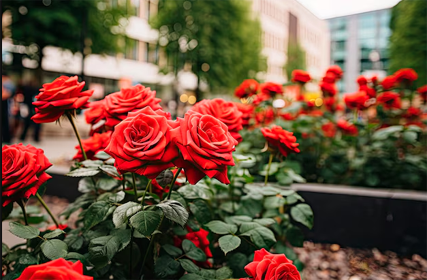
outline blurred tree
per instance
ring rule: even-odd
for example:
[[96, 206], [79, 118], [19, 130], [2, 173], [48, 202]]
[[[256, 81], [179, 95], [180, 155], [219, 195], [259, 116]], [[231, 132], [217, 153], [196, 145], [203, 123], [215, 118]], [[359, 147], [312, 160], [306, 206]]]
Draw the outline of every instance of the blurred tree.
[[[86, 55], [90, 53], [94, 53], [101, 54], [111, 52], [119, 52], [122, 48], [120, 42], [125, 31], [125, 26], [127, 22], [127, 16], [126, 11], [130, 4], [110, 6], [111, 1], [95, 0], [64, 1], [60, 0], [15, 0], [1, 2], [2, 14], [8, 9], [12, 15], [11, 31], [13, 41], [17, 44], [28, 46], [35, 44], [38, 46], [37, 51], [32, 58], [38, 60], [40, 70], [43, 57], [42, 49], [47, 46], [54, 46], [69, 50], [74, 53], [79, 51]], [[129, 2], [125, 0], [124, 3]]]
[[305, 60], [306, 54], [303, 48], [297, 43], [291, 43], [288, 45], [287, 60], [285, 66], [284, 64], [284, 69], [286, 73], [288, 81], [292, 80], [291, 79], [291, 74], [293, 70], [298, 69], [305, 70], [306, 68], [306, 62]]
[[390, 65], [389, 70], [390, 74], [401, 68], [412, 68], [418, 73], [419, 77], [417, 83], [418, 87], [427, 83], [427, 1], [423, 0], [403, 0], [392, 8], [392, 14], [390, 24], [392, 32], [390, 39]]
[[[231, 89], [238, 85], [244, 78], [254, 78], [257, 72], [265, 68], [265, 63], [261, 56], [261, 30], [260, 23], [251, 17], [248, 1], [230, 0], [213, 1], [193, 0], [160, 0], [157, 16], [150, 21], [152, 27], [160, 30], [159, 45], [164, 47], [169, 63], [173, 66], [175, 74], [189, 62], [192, 66], [192, 71], [197, 75], [198, 80], [202, 79], [206, 81], [212, 89]], [[201, 98], [198, 88], [196, 94], [197, 99]]]

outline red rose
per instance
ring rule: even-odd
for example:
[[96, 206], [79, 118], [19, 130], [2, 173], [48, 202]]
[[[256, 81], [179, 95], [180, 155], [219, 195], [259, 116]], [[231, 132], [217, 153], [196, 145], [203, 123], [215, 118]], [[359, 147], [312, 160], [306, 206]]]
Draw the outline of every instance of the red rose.
[[385, 77], [381, 83], [382, 86], [384, 90], [388, 90], [394, 87], [396, 83], [397, 83], [396, 78], [394, 75], [390, 75], [390, 76]]
[[219, 98], [209, 100], [203, 100], [194, 105], [191, 110], [199, 113], [203, 115], [210, 115], [216, 118], [222, 122], [227, 125], [229, 133], [239, 142], [243, 140], [238, 131], [243, 130], [242, 121], [242, 113], [238, 109], [235, 103], [226, 101]]
[[267, 82], [262, 84], [261, 85], [261, 92], [265, 94], [267, 94], [271, 96], [275, 96], [277, 94], [282, 94], [283, 92], [283, 88], [281, 84], [271, 82]]
[[370, 98], [374, 98], [376, 96], [376, 92], [375, 89], [371, 88], [366, 85], [362, 85], [360, 86], [359, 87], [359, 91], [364, 91]]
[[244, 80], [235, 90], [235, 95], [239, 98], [246, 98], [256, 94], [259, 88], [259, 84], [256, 80], [250, 79], [246, 79], [248, 80]]
[[306, 83], [311, 80], [311, 78], [308, 72], [301, 70], [296, 69], [298, 70], [292, 70], [292, 77], [291, 81], [295, 83], [295, 82]]
[[353, 136], [357, 136], [358, 135], [358, 131], [357, 127], [353, 124], [350, 123], [345, 120], [341, 120], [343, 119], [337, 121], [337, 127], [345, 134]]
[[47, 228], [47, 230], [54, 231], [56, 229], [64, 230], [65, 229], [68, 227], [67, 224], [59, 224], [59, 227], [55, 226], [57, 225], [52, 225]]
[[420, 95], [420, 96], [425, 103], [427, 100], [427, 85], [425, 85], [421, 87], [417, 89], [417, 90]]
[[342, 70], [339, 66], [335, 65], [334, 65], [332, 66], [331, 66], [327, 69], [326, 74], [333, 74], [335, 76], [335, 80], [337, 80], [341, 79], [342, 75], [343, 75], [343, 71]]
[[111, 137], [111, 141], [104, 151], [116, 159], [114, 165], [121, 174], [128, 172], [133, 172], [154, 179], [162, 171], [175, 165], [171, 162], [178, 156], [178, 152], [172, 141], [170, 130], [174, 124], [167, 119], [171, 114], [158, 110], [154, 111], [150, 106], [135, 112], [130, 112], [127, 118], [117, 125]]
[[35, 107], [36, 114], [31, 118], [35, 123], [46, 123], [58, 120], [65, 112], [85, 107], [89, 98], [93, 94], [93, 90], [90, 90], [82, 92], [85, 82], [78, 83], [78, 76], [71, 77], [61, 76], [50, 83], [44, 84], [42, 89], [40, 89], [40, 93], [35, 97], [38, 100], [32, 103]]
[[252, 103], [255, 105], [259, 105], [261, 103], [270, 99], [271, 99], [271, 96], [268, 94], [261, 92], [254, 96]]
[[105, 99], [102, 99], [102, 100], [91, 102], [88, 105], [89, 109], [84, 112], [86, 123], [90, 124], [92, 125], [90, 133], [91, 136], [94, 132], [101, 132], [104, 127], [105, 121]]
[[324, 104], [326, 109], [331, 112], [334, 112], [336, 109], [335, 103], [336, 103], [335, 97], [331, 96], [332, 97], [325, 97], [323, 100], [323, 104]]
[[405, 114], [401, 115], [405, 118], [408, 119], [415, 119], [422, 115], [422, 111], [418, 108], [412, 107], [412, 106], [408, 108]]
[[335, 74], [331, 73], [326, 73], [326, 75], [322, 78], [322, 82], [329, 83], [334, 83], [336, 82], [336, 78]]
[[357, 79], [357, 83], [360, 85], [358, 86], [367, 85], [367, 81], [368, 82], [366, 78], [363, 76], [359, 76]]
[[273, 109], [269, 108], [268, 109], [256, 113], [255, 116], [255, 121], [258, 126], [260, 124], [267, 125], [274, 121], [274, 113]]
[[141, 109], [148, 106], [152, 108], [153, 110], [162, 109], [158, 103], [162, 100], [156, 97], [156, 92], [148, 88], [141, 85], [137, 85], [129, 88], [122, 88], [120, 92], [113, 93], [105, 97], [105, 108], [106, 126], [114, 127], [115, 126], [127, 117], [128, 113]]
[[269, 146], [273, 148], [278, 149], [282, 155], [286, 157], [290, 153], [299, 153], [300, 151], [298, 148], [299, 144], [295, 141], [297, 140], [293, 133], [285, 130], [279, 126], [274, 125], [270, 128], [261, 128], [261, 132], [268, 142]]
[[203, 115], [197, 112], [190, 110], [185, 114], [184, 118], [178, 118], [176, 122], [179, 126], [173, 129], [174, 141], [181, 152], [181, 156], [175, 161], [177, 167], [184, 168], [186, 176], [189, 182], [194, 185], [206, 175], [212, 178], [214, 177], [223, 183], [229, 184], [229, 180], [227, 176], [227, 166], [234, 166], [232, 153], [238, 143], [231, 135], [228, 131], [228, 127], [221, 121], [210, 115]]
[[329, 137], [330, 138], [334, 137], [336, 133], [336, 129], [335, 125], [331, 122], [329, 122], [324, 124], [323, 124], [321, 128], [325, 137]]
[[375, 75], [373, 76], [372, 76], [370, 80], [372, 84], [376, 85], [378, 81], [378, 77]]
[[279, 113], [279, 116], [285, 120], [294, 120], [295, 118], [292, 114], [288, 113]]
[[237, 108], [242, 114], [242, 126], [244, 127], [248, 127], [250, 124], [250, 119], [252, 118], [254, 111], [254, 107], [250, 105], [246, 104], [239, 103], [235, 103], [237, 107]]
[[256, 280], [260, 279], [271, 280], [301, 280], [300, 275], [296, 267], [292, 263], [284, 254], [272, 254], [267, 251], [263, 248], [263, 249], [255, 251], [254, 261], [245, 266], [245, 270], [248, 275]]
[[[202, 228], [201, 227], [199, 231], [194, 232], [189, 226], [186, 226], [188, 232], [185, 236], [175, 237], [174, 238], [174, 246], [179, 247], [181, 247], [182, 243], [182, 241], [186, 239], [191, 241], [195, 246], [199, 248], [206, 254], [207, 258], [212, 258], [213, 256], [209, 247], [210, 243], [206, 236], [210, 233]], [[208, 261], [203, 262], [196, 262], [199, 264], [211, 267], [213, 265]]]
[[346, 105], [349, 109], [356, 109], [356, 108], [360, 110], [366, 109], [365, 103], [369, 100], [369, 96], [363, 91], [354, 93], [348, 94], [347, 93], [344, 97], [344, 101]]
[[[88, 159], [95, 159], [95, 155], [99, 152], [104, 150], [108, 145], [109, 144], [112, 132], [110, 131], [101, 134], [99, 133], [94, 133], [90, 138], [82, 140], [83, 149], [84, 149]], [[79, 145], [75, 145], [75, 149], [77, 149], [77, 153], [73, 158], [73, 160], [82, 161], [84, 160], [84, 158], [81, 150]]]
[[323, 81], [319, 84], [319, 86], [325, 97], [326, 96], [335, 96], [338, 91], [336, 85], [333, 83], [331, 83]]
[[2, 147], [2, 195], [3, 207], [12, 202], [35, 195], [41, 185], [51, 178], [51, 176], [44, 172], [52, 165], [44, 154], [43, 150], [34, 147], [30, 145], [25, 146], [21, 144], [16, 144], [12, 145], [6, 145]]
[[377, 97], [377, 101], [378, 103], [383, 105], [385, 107], [383, 108], [389, 109], [393, 108], [400, 109], [401, 107], [400, 96], [398, 93], [387, 91], [389, 92], [384, 92]]
[[413, 69], [409, 68], [405, 68], [399, 70], [394, 73], [395, 78], [398, 83], [403, 82], [408, 82], [410, 83], [416, 80], [417, 80], [418, 76], [416, 72]]
[[24, 269], [21, 275], [17, 280], [37, 280], [46, 279], [69, 280], [93, 280], [93, 277], [83, 275], [83, 264], [79, 261], [74, 263], [61, 258], [43, 264], [37, 265], [31, 265]]

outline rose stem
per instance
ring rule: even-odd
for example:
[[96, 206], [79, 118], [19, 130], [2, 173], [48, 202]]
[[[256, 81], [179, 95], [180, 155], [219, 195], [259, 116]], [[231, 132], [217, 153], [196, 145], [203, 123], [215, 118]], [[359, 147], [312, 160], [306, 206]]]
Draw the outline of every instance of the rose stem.
[[126, 189], [126, 180], [124, 174], [123, 176], [122, 184], [123, 190], [124, 193]]
[[27, 214], [26, 212], [25, 203], [23, 199], [18, 201], [17, 202], [21, 208], [22, 209], [25, 225], [28, 226]]
[[129, 274], [130, 279], [132, 279], [132, 254], [133, 240], [134, 230], [132, 227], [131, 231], [131, 235], [130, 248], [130, 253]]
[[[232, 205], [232, 210], [234, 214], [235, 210], [234, 195], [234, 181], [237, 170], [237, 166], [234, 166], [233, 169], [232, 177], [230, 181], [231, 181], [229, 187], [229, 194]], [[237, 163], [238, 165], [238, 162]]]
[[138, 202], [138, 197], [136, 183], [136, 178], [135, 173], [132, 173], [132, 177], [133, 187], [134, 192], [136, 201]]
[[150, 179], [147, 184], [146, 189], [145, 187], [145, 191], [142, 198], [141, 204], [143, 207], [144, 203], [146, 194], [148, 190], [148, 189], [151, 185], [152, 180]]
[[354, 111], [354, 123], [357, 123], [358, 115], [358, 111], [356, 108]]
[[84, 149], [83, 148], [82, 141], [81, 143], [81, 138], [78, 131], [74, 121], [70, 113], [68, 112], [67, 111], [66, 115], [70, 122], [72, 126], [76, 136], [79, 143], [80, 148], [82, 152], [84, 159], [86, 160], [88, 159]]
[[[150, 241], [148, 247], [144, 256], [141, 268], [140, 274], [142, 275], [147, 258], [151, 248], [154, 242], [154, 240], [156, 236], [152, 234], [150, 237]], [[164, 218], [164, 214], [162, 212], [161, 220], [156, 230], [159, 230], [162, 224]]]
[[167, 198], [168, 201], [170, 198], [172, 193], [172, 189], [176, 181], [176, 180], [180, 173], [182, 169], [183, 168], [178, 168], [178, 170], [173, 179], [170, 185], [170, 188]]
[[56, 219], [47, 205], [44, 201], [42, 197], [37, 193], [36, 192], [36, 196], [40, 203], [41, 203], [48, 213], [57, 227], [58, 228], [59, 228], [59, 224]]
[[266, 186], [268, 182], [268, 178], [271, 165], [272, 162], [274, 157], [273, 153], [270, 153], [269, 161], [268, 163], [267, 170], [265, 178], [265, 183], [264, 185]]

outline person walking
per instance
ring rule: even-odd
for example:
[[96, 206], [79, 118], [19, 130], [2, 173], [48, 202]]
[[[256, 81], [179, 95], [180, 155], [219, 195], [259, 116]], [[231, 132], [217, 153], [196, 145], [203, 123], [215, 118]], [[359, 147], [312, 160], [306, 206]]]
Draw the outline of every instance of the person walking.
[[20, 137], [20, 141], [24, 141], [29, 128], [33, 126], [34, 132], [34, 142], [40, 142], [40, 136], [41, 124], [35, 123], [31, 118], [35, 112], [34, 107], [32, 103], [35, 97], [39, 92], [39, 90], [34, 79], [31, 79], [29, 83], [22, 86], [21, 91], [24, 96], [24, 100], [22, 105], [24, 106], [25, 110], [22, 110], [21, 115], [24, 120], [24, 125], [22, 133]]
[[2, 143], [5, 143], [10, 144], [11, 142], [11, 134], [9, 120], [9, 100], [13, 95], [15, 91], [15, 87], [12, 81], [8, 75], [7, 75], [6, 71], [2, 69], [2, 108], [1, 112], [2, 118], [1, 116], [2, 126]]

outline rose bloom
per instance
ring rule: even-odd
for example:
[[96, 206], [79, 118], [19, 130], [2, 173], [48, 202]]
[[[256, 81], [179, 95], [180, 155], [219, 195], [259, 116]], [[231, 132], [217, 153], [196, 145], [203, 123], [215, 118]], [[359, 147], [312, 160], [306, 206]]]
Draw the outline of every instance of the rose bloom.
[[156, 178], [161, 171], [174, 166], [172, 162], [178, 155], [178, 151], [172, 140], [170, 130], [175, 124], [169, 120], [171, 114], [158, 110], [154, 111], [150, 106], [145, 108], [128, 114], [128, 117], [116, 126], [109, 144], [104, 151], [116, 159], [114, 165], [121, 175], [127, 172], [133, 172], [147, 177], [151, 179]]
[[184, 118], [178, 118], [176, 122], [177, 126], [172, 131], [174, 141], [182, 153], [175, 161], [176, 166], [184, 169], [188, 181], [194, 185], [206, 175], [211, 178], [217, 178], [221, 183], [230, 184], [227, 174], [227, 166], [234, 166], [234, 162], [232, 153], [238, 143], [228, 131], [227, 125], [211, 115], [203, 115], [197, 112], [190, 110], [185, 114]]
[[285, 120], [289, 120], [287, 121], [293, 120], [295, 119], [295, 115], [294, 117], [291, 113], [285, 112], [287, 113], [279, 113], [279, 116]]
[[331, 96], [332, 97], [325, 97], [323, 100], [323, 105], [325, 106], [326, 110], [330, 112], [334, 112], [336, 110], [336, 106], [335, 105], [336, 101], [335, 97]]
[[300, 274], [295, 266], [284, 254], [271, 254], [263, 248], [260, 250], [255, 251], [254, 261], [245, 266], [245, 270], [247, 274], [255, 280], [261, 279], [270, 280], [301, 280]]
[[93, 277], [83, 275], [83, 264], [79, 261], [74, 263], [61, 258], [59, 259], [53, 260], [43, 264], [37, 265], [31, 265], [25, 268], [21, 275], [17, 280], [39, 280], [44, 279], [67, 280], [93, 280]]
[[[210, 243], [206, 236], [210, 233], [202, 228], [201, 227], [199, 231], [193, 231], [189, 226], [185, 226], [188, 232], [185, 236], [174, 236], [174, 246], [179, 247], [181, 247], [183, 240], [187, 239], [191, 241], [195, 246], [199, 248], [206, 254], [207, 258], [212, 258], [213, 256], [210, 249], [209, 245]], [[207, 260], [204, 262], [195, 262], [198, 264], [202, 266], [212, 267], [212, 264]]]
[[[104, 150], [108, 145], [109, 144], [112, 132], [108, 131], [109, 132], [101, 133], [94, 133], [90, 138], [82, 140], [82, 145], [89, 160], [90, 159], [95, 159], [95, 155], [99, 152]], [[75, 145], [75, 149], [77, 149], [77, 153], [73, 158], [73, 160], [82, 161], [84, 160], [83, 154], [81, 150], [79, 145]]]
[[421, 87], [417, 89], [417, 90], [420, 95], [420, 96], [425, 103], [427, 100], [427, 85], [425, 85]]
[[395, 72], [394, 75], [396, 78], [396, 80], [398, 83], [403, 82], [412, 82], [418, 79], [418, 75], [417, 74], [413, 69], [409, 68], [404, 68]]
[[387, 109], [391, 109], [393, 108], [400, 109], [401, 107], [400, 95], [398, 93], [387, 91], [389, 92], [384, 92], [380, 94], [377, 98], [377, 102], [380, 104], [381, 104]]
[[268, 94], [261, 92], [254, 96], [252, 103], [255, 105], [258, 105], [263, 102], [271, 99], [272, 97]]
[[372, 76], [370, 80], [372, 84], [376, 85], [378, 81], [378, 77], [375, 75], [373, 76]]
[[274, 124], [271, 128], [261, 128], [261, 132], [266, 139], [268, 143], [270, 148], [278, 149], [283, 156], [287, 157], [289, 153], [299, 153], [300, 151], [298, 148], [299, 144], [295, 142], [297, 140], [293, 133], [285, 130], [281, 127]]
[[52, 225], [47, 228], [47, 230], [55, 231], [53, 230], [57, 229], [63, 230], [66, 229], [68, 227], [67, 224], [59, 224], [59, 227], [55, 226], [57, 225]]
[[361, 75], [361, 76], [358, 77], [357, 80], [356, 80], [359, 85], [359, 86], [366, 85], [367, 85], [367, 81], [366, 77], [365, 77]]
[[371, 88], [366, 85], [361, 85], [360, 87], [359, 85], [359, 89], [360, 93], [362, 91], [366, 93], [370, 98], [374, 98], [376, 96], [376, 92], [375, 89]]
[[238, 109], [234, 102], [229, 102], [219, 98], [214, 99], [210, 100], [205, 99], [195, 104], [191, 109], [191, 110], [199, 113], [203, 115], [210, 115], [216, 118], [222, 122], [227, 125], [229, 133], [239, 142], [243, 140], [238, 131], [243, 130], [242, 121], [242, 113]]
[[418, 108], [412, 107], [412, 106], [407, 109], [407, 110], [402, 116], [407, 119], [415, 119], [422, 115], [422, 111]]
[[38, 100], [32, 103], [35, 107], [36, 114], [31, 118], [35, 123], [46, 123], [56, 121], [66, 112], [81, 108], [85, 108], [88, 100], [93, 93], [93, 90], [84, 91], [82, 92], [85, 82], [78, 83], [78, 76], [71, 77], [60, 76], [51, 83], [44, 84], [36, 98]]
[[327, 69], [326, 74], [328, 74], [329, 73], [334, 75], [335, 76], [335, 80], [337, 80], [341, 79], [342, 75], [343, 75], [343, 71], [342, 70], [339, 66], [335, 65], [334, 65], [332, 66], [331, 66]]
[[394, 87], [396, 83], [397, 83], [396, 78], [394, 75], [390, 75], [390, 76], [385, 77], [381, 83], [382, 86], [384, 90], [388, 90]]
[[21, 144], [14, 144], [12, 145], [6, 145], [2, 147], [2, 195], [3, 207], [12, 202], [28, 198], [32, 195], [35, 195], [41, 185], [52, 177], [45, 172], [52, 165], [46, 157], [42, 149], [38, 149], [30, 145], [25, 146]]
[[129, 88], [122, 88], [120, 92], [110, 94], [105, 97], [105, 108], [106, 126], [114, 127], [115, 126], [127, 117], [128, 113], [141, 109], [148, 106], [152, 108], [153, 110], [162, 109], [158, 103], [160, 103], [161, 99], [155, 97], [157, 93], [148, 88], [141, 85], [137, 85]]
[[334, 83], [336, 82], [336, 78], [335, 74], [331, 73], [326, 73], [324, 77], [323, 77], [321, 81], [327, 83]]
[[267, 82], [262, 84], [261, 85], [261, 92], [265, 94], [267, 94], [271, 96], [275, 96], [277, 94], [282, 94], [283, 92], [283, 86], [280, 84], [272, 82]]
[[269, 108], [266, 109], [266, 110], [258, 112], [255, 115], [255, 122], [258, 126], [260, 124], [267, 125], [273, 122], [275, 117], [274, 118], [274, 113], [273, 109]]
[[[88, 105], [89, 109], [85, 110], [84, 114], [85, 116], [86, 123], [87, 123], [92, 125], [90, 133], [91, 136], [94, 132], [100, 132], [106, 127], [103, 125], [99, 125], [105, 118], [105, 99], [102, 99], [102, 100], [91, 102]], [[94, 126], [98, 126], [95, 128], [94, 130]]]
[[329, 122], [324, 124], [323, 124], [321, 128], [325, 137], [331, 138], [335, 136], [336, 132], [336, 127], [333, 122]]
[[246, 104], [239, 103], [235, 103], [237, 107], [237, 108], [242, 114], [242, 126], [244, 127], [248, 127], [250, 124], [250, 119], [252, 118], [254, 111], [254, 107], [250, 105]]
[[295, 83], [296, 82], [302, 83], [304, 84], [311, 80], [311, 78], [308, 72], [301, 70], [296, 69], [298, 70], [292, 70], [292, 77], [291, 81]]
[[252, 79], [246, 79], [248, 80], [244, 80], [235, 90], [235, 96], [239, 98], [246, 98], [256, 94], [259, 88], [259, 84], [256, 80]]
[[353, 124], [350, 123], [345, 120], [342, 119], [337, 121], [337, 126], [343, 133], [344, 134], [353, 136], [357, 136], [358, 135], [358, 131], [357, 127]]
[[363, 91], [354, 93], [348, 94], [347, 93], [344, 97], [344, 101], [347, 107], [351, 109], [357, 109], [361, 110], [366, 109], [365, 103], [369, 100], [369, 96]]
[[319, 84], [319, 86], [325, 97], [326, 96], [334, 96], [336, 95], [338, 91], [336, 85], [333, 83], [331, 83], [323, 81]]

